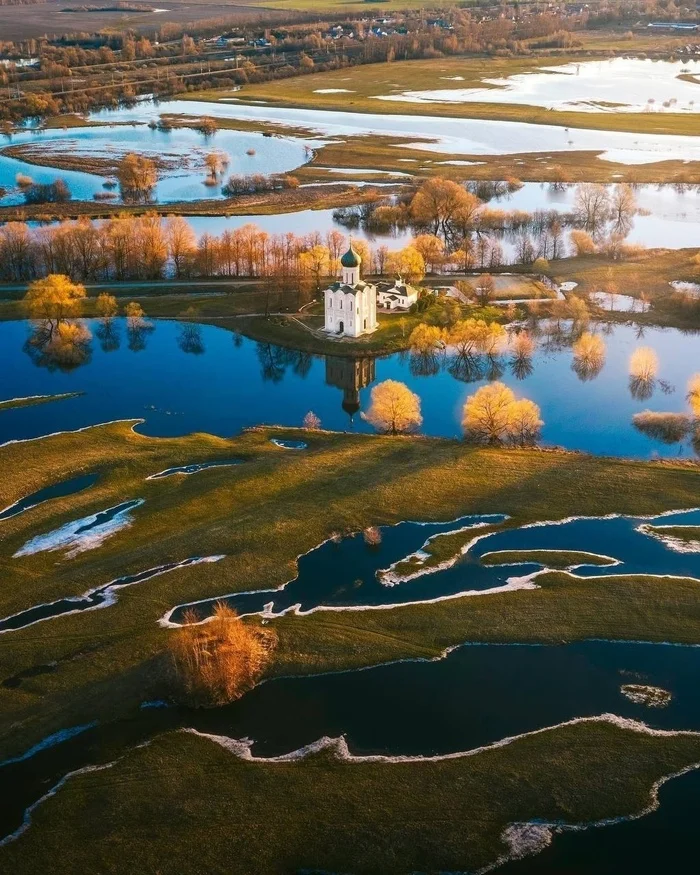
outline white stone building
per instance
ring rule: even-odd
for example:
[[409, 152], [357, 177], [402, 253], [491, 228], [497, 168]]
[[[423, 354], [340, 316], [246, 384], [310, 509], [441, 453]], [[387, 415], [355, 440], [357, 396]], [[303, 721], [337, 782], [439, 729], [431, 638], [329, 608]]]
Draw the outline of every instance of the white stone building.
[[379, 306], [391, 310], [409, 310], [411, 306], [418, 301], [418, 290], [412, 286], [406, 283], [400, 278], [390, 283], [380, 283], [377, 288], [377, 297]]
[[349, 249], [341, 258], [342, 278], [330, 286], [324, 293], [325, 331], [336, 336], [355, 337], [374, 332], [377, 328], [377, 290], [375, 285], [361, 281], [361, 258], [351, 245]]

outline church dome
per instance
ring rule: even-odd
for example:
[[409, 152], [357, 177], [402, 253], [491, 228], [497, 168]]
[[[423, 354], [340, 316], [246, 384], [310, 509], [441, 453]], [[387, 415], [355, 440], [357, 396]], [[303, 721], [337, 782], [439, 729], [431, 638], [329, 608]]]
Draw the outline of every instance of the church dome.
[[347, 268], [354, 268], [359, 267], [361, 263], [361, 259], [358, 253], [353, 248], [351, 243], [350, 246], [346, 253], [341, 258], [341, 266]]

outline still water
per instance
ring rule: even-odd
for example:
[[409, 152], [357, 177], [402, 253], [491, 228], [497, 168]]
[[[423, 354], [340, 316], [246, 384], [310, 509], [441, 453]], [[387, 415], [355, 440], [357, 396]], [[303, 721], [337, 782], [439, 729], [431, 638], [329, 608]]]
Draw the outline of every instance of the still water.
[[[0, 375], [0, 400], [43, 394], [84, 392], [80, 397], [0, 412], [0, 442], [78, 428], [115, 419], [145, 418], [138, 430], [153, 436], [183, 435], [198, 430], [229, 437], [247, 426], [262, 424], [300, 425], [306, 413], [312, 409], [328, 429], [371, 431], [360, 413], [369, 407], [372, 385], [387, 379], [401, 380], [420, 396], [425, 435], [461, 437], [461, 414], [466, 398], [491, 379], [498, 379], [511, 386], [517, 395], [533, 399], [542, 409], [544, 443], [599, 454], [639, 457], [693, 455], [688, 444], [660, 442], [640, 433], [631, 422], [633, 414], [648, 409], [665, 412], [687, 412], [686, 388], [689, 377], [700, 369], [700, 336], [671, 329], [640, 329], [631, 325], [608, 326], [602, 335], [606, 346], [605, 364], [597, 375], [576, 373], [570, 347], [551, 337], [541, 337], [536, 354], [528, 362], [515, 362], [507, 352], [493, 360], [476, 360], [468, 370], [452, 367], [449, 359], [429, 369], [408, 354], [361, 360], [315, 356], [249, 340], [222, 328], [202, 325], [198, 343], [193, 344], [176, 321], [155, 321], [153, 329], [136, 337], [127, 330], [123, 320], [116, 319], [113, 336], [100, 339], [97, 324], [89, 323], [93, 336], [83, 364], [67, 372], [30, 356], [25, 345], [29, 332], [28, 324], [20, 321], [0, 323], [0, 344], [3, 366]], [[660, 361], [657, 375], [641, 388], [630, 383], [629, 358], [639, 345], [653, 348]]]

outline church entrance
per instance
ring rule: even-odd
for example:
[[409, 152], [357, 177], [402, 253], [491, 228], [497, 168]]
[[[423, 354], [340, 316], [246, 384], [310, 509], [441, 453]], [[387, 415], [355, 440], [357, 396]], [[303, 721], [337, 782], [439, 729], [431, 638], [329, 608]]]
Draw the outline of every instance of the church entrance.
[[340, 320], [338, 330], [338, 334], [343, 334], [344, 332], [344, 322]]

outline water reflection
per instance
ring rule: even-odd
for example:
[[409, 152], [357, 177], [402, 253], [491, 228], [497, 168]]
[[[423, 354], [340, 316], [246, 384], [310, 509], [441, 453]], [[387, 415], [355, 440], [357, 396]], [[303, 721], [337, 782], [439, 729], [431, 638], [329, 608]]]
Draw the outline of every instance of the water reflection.
[[47, 322], [36, 323], [24, 346], [25, 351], [35, 365], [50, 371], [58, 370], [68, 372], [90, 362], [92, 353], [91, 342], [92, 335], [86, 325], [80, 321], [73, 322], [60, 322], [54, 326], [49, 326]]
[[325, 356], [325, 380], [327, 385], [336, 387], [341, 389], [343, 393], [342, 408], [348, 415], [352, 425], [355, 416], [360, 410], [360, 390], [369, 386], [376, 381], [376, 360], [372, 358], [352, 359], [340, 357]]
[[[374, 383], [390, 379], [404, 383], [420, 397], [424, 434], [461, 438], [461, 413], [467, 398], [488, 381], [499, 380], [539, 406], [544, 424], [542, 439], [547, 443], [596, 453], [648, 457], [652, 452], [673, 455], [676, 448], [654, 429], [639, 429], [632, 419], [649, 405], [655, 413], [692, 414], [687, 386], [698, 356], [698, 336], [671, 329], [647, 328], [647, 343], [655, 349], [660, 370], [651, 382], [643, 372], [630, 389], [630, 359], [638, 345], [634, 326], [615, 324], [606, 334], [600, 324], [577, 324], [570, 320], [530, 320], [511, 328], [504, 342], [489, 356], [479, 349], [461, 357], [456, 349], [444, 345], [425, 360], [408, 351], [379, 358], [348, 359], [338, 355], [325, 358], [267, 343], [258, 343], [216, 327], [167, 320], [132, 328], [120, 317], [109, 320], [84, 320], [80, 323], [93, 337], [80, 333], [78, 341], [58, 349], [26, 322], [0, 323], [0, 344], [5, 352], [5, 398], [76, 391], [83, 394], [50, 413], [35, 407], [7, 410], [0, 419], [0, 440], [35, 437], [51, 431], [80, 428], [102, 421], [146, 417], [142, 432], [160, 436], [202, 431], [228, 436], [246, 427], [268, 423], [299, 426], [308, 410], [314, 410], [326, 428], [370, 431], [370, 425], [356, 414], [369, 403], [368, 394]], [[605, 343], [605, 363], [591, 369], [586, 358], [575, 354], [586, 331]], [[695, 447], [700, 437], [697, 413], [683, 443]], [[657, 392], [648, 400], [649, 387]]]

